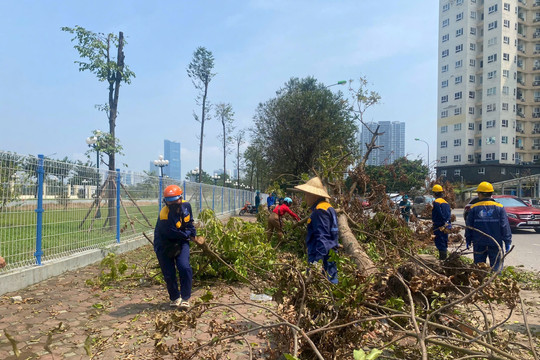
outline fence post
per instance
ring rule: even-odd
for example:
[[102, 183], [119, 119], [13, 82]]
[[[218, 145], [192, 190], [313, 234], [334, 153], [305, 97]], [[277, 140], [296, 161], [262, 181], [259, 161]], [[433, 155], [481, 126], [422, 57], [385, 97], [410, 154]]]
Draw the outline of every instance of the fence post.
[[199, 188], [200, 186], [199, 191], [199, 215], [202, 210], [202, 183], [199, 183]]
[[121, 207], [120, 200], [120, 188], [121, 188], [120, 184], [121, 178], [120, 173], [120, 169], [116, 169], [117, 175], [116, 197], [116, 215], [117, 213], [116, 220], [117, 239], [116, 243], [120, 243], [120, 205]]
[[212, 203], [212, 212], [213, 210], [215, 214], [215, 190], [216, 186], [214, 184], [213, 188]]
[[184, 199], [187, 201], [186, 185], [186, 181], [184, 179], [183, 186], [184, 189], [183, 194], [184, 195], [183, 198]]
[[37, 214], [36, 237], [36, 251], [34, 255], [36, 258], [37, 265], [42, 265], [41, 258], [43, 254], [42, 247], [42, 233], [43, 211], [44, 213], [43, 204], [43, 194], [44, 172], [44, 155], [39, 153], [38, 158], [38, 164], [37, 168], [38, 180], [37, 209], [35, 211]]

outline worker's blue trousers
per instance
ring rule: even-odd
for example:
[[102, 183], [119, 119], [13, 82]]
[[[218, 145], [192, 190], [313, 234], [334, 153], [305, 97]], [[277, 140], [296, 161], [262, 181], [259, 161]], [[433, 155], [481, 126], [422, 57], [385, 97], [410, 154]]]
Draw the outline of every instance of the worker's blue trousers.
[[477, 245], [473, 245], [473, 249], [474, 253], [473, 256], [475, 264], [480, 263], [486, 263], [487, 258], [489, 257], [489, 263], [494, 272], [499, 272], [503, 269], [502, 253], [499, 253], [499, 249], [497, 246]]
[[[156, 254], [162, 271], [169, 295], [171, 301], [174, 301], [180, 297], [184, 300], [188, 300], [191, 296], [193, 273], [190, 263], [190, 246], [189, 241], [182, 240], [181, 243], [181, 250], [180, 254], [173, 258], [168, 256], [164, 253], [163, 249], [160, 245], [156, 251]], [[179, 292], [178, 282], [176, 274], [176, 270], [178, 270], [180, 281], [180, 290]]]

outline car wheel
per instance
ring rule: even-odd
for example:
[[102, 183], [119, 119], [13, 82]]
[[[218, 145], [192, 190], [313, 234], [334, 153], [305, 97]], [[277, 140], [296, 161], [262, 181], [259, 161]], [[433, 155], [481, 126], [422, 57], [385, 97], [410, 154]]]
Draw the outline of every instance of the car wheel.
[[534, 228], [535, 232], [540, 233], [540, 228], [535, 228], [535, 230]]

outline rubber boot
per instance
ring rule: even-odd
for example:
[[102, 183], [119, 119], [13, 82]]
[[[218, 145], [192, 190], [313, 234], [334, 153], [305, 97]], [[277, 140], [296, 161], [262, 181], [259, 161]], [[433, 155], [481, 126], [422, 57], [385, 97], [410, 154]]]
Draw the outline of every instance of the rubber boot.
[[439, 250], [439, 259], [442, 260], [446, 260], [447, 258], [447, 251], [445, 251]]

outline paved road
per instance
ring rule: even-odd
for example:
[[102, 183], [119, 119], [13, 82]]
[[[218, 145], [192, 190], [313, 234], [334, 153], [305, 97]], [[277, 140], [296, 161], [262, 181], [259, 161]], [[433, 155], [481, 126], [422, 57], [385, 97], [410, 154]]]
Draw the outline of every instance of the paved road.
[[[509, 254], [505, 260], [505, 265], [509, 265], [517, 267], [522, 267], [527, 270], [540, 271], [540, 233], [536, 233], [534, 230], [517, 230], [512, 236], [513, 243], [514, 247], [513, 251]], [[456, 223], [459, 224], [464, 225], [463, 216], [463, 209], [455, 209], [451, 212], [456, 215]]]

